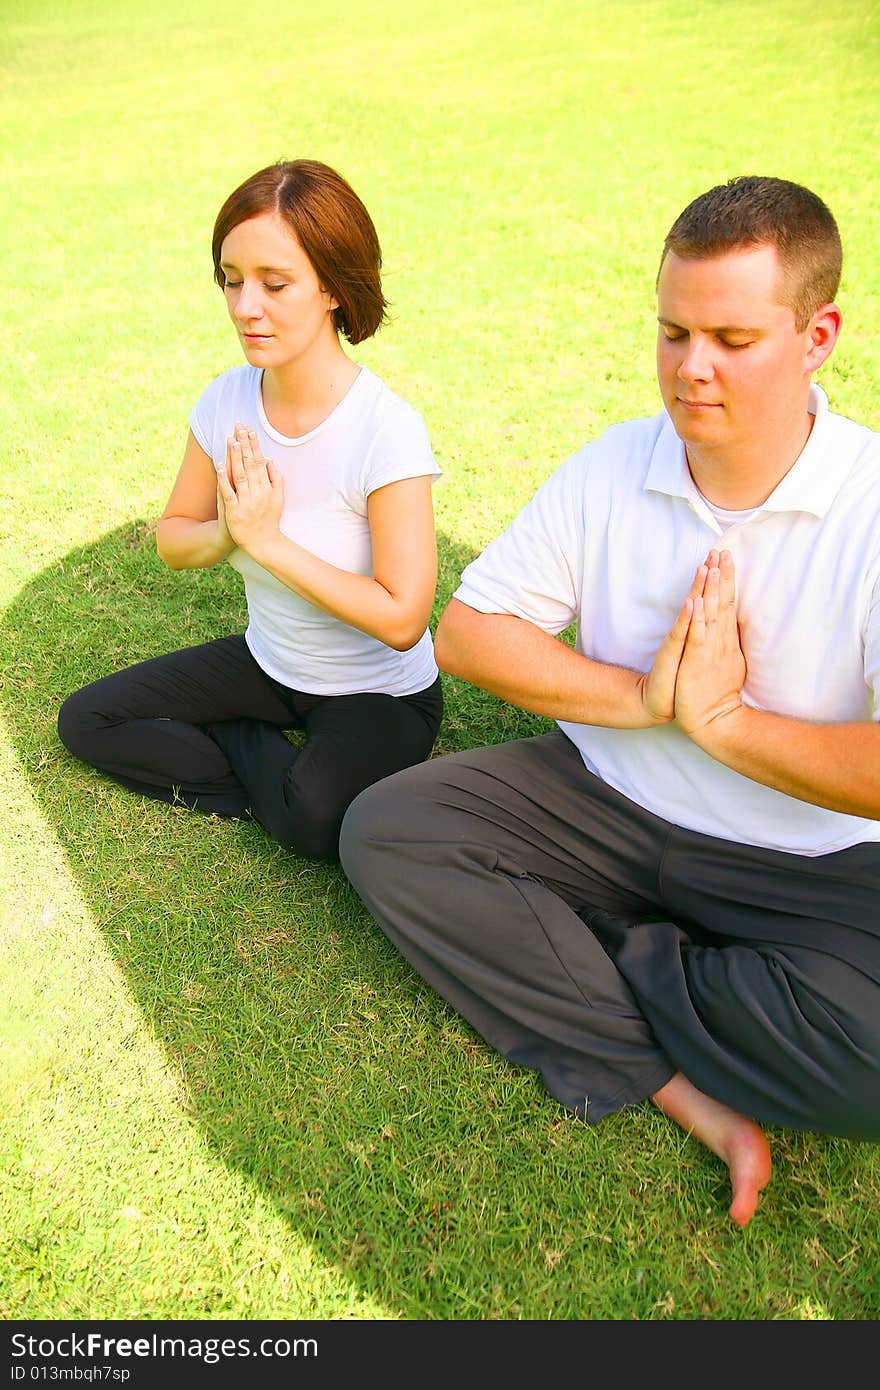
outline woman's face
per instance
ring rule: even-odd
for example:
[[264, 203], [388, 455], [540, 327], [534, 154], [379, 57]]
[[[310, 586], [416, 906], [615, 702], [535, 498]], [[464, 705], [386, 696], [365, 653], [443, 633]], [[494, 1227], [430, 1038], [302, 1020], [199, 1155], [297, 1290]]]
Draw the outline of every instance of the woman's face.
[[272, 370], [305, 363], [311, 351], [331, 341], [338, 342], [333, 314], [338, 302], [323, 288], [308, 257], [286, 224], [275, 213], [265, 213], [240, 223], [227, 234], [221, 246], [221, 268], [225, 277], [224, 291], [229, 315], [237, 330], [247, 359], [251, 364]]

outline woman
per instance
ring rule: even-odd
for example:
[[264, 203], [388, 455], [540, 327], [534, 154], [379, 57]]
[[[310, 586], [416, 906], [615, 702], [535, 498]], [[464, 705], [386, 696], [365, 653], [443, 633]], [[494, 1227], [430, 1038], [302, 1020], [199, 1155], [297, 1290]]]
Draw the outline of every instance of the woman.
[[[319, 162], [298, 160], [262, 168], [234, 191], [219, 210], [213, 234], [214, 273], [248, 361], [213, 380], [194, 407], [183, 462], [156, 533], [159, 555], [173, 569], [209, 567], [226, 558], [243, 576], [248, 609], [248, 630], [138, 664], [92, 683], [68, 698], [59, 712], [59, 736], [72, 753], [139, 793], [226, 816], [252, 815], [285, 847], [314, 858], [336, 858], [339, 826], [348, 804], [366, 785], [429, 756], [441, 719], [442, 696], [428, 623], [435, 591], [437, 563], [430, 487], [438, 472], [422, 416], [343, 350], [340, 333], [353, 344], [373, 336], [385, 318], [379, 241], [367, 209], [342, 176]], [[297, 749], [285, 735], [289, 729], [303, 729], [306, 743]]]

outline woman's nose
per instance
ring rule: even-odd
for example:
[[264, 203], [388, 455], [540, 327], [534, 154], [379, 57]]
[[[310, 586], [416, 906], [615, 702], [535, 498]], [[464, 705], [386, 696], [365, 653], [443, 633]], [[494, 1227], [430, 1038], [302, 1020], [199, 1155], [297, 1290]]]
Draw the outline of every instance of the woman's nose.
[[248, 321], [260, 316], [261, 310], [258, 292], [254, 286], [243, 281], [236, 297], [234, 308], [235, 318], [241, 322]]

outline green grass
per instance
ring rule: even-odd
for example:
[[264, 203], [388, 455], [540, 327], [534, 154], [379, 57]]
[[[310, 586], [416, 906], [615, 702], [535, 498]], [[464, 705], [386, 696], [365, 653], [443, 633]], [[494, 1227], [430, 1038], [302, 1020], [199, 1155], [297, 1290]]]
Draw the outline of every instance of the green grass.
[[[209, 378], [239, 358], [210, 269], [209, 236], [217, 206], [240, 178], [279, 156], [321, 157], [348, 176], [372, 210], [382, 240], [393, 323], [355, 353], [424, 411], [444, 474], [435, 496], [441, 551], [438, 614], [466, 564], [560, 460], [613, 420], [659, 409], [653, 366], [653, 283], [661, 237], [683, 204], [736, 172], [770, 172], [810, 183], [836, 211], [845, 243], [844, 336], [822, 378], [834, 407], [878, 427], [880, 8], [869, 0], [823, 9], [804, 0], [616, 3], [515, 0], [258, 6], [133, 0], [6, 1], [2, 19], [0, 313], [7, 348], [0, 394], [0, 587], [2, 591], [2, 1076], [0, 1080], [0, 1317], [17, 1318], [872, 1319], [880, 1315], [880, 1161], [876, 1148], [816, 1136], [774, 1133], [775, 1175], [748, 1230], [731, 1227], [724, 1168], [646, 1104], [589, 1130], [566, 1115], [532, 1075], [501, 1061], [410, 971], [365, 913], [340, 871], [284, 855], [255, 826], [210, 820], [133, 798], [69, 760], [54, 737], [56, 706], [73, 687], [122, 663], [242, 627], [242, 593], [232, 572], [170, 574], [156, 558], [151, 529], [179, 466], [190, 406]], [[439, 751], [517, 736], [543, 724], [451, 679]]]

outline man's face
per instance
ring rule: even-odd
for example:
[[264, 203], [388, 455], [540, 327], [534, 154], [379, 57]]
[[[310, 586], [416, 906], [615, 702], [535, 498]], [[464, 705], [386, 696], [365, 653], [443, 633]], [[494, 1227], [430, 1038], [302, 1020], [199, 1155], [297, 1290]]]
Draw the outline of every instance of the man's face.
[[811, 341], [810, 326], [798, 333], [792, 308], [779, 302], [780, 268], [775, 247], [764, 245], [696, 261], [668, 253], [662, 265], [658, 283], [658, 312], [657, 373], [664, 404], [680, 437], [695, 457], [710, 450], [716, 458], [735, 464], [737, 455], [765, 448], [770, 459], [775, 445], [782, 446], [805, 418], [811, 372], [807, 360]]

